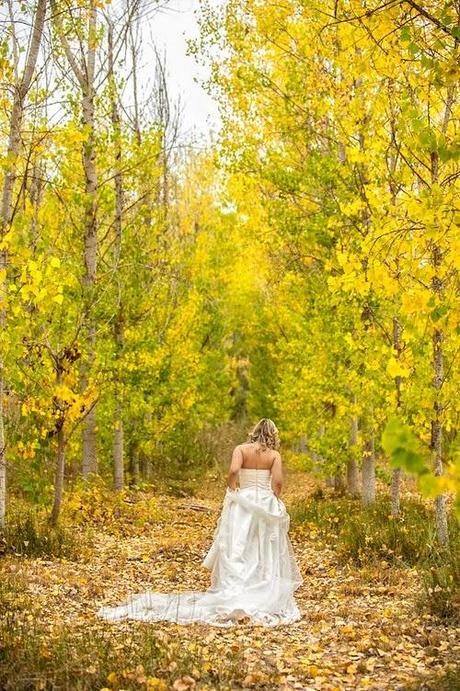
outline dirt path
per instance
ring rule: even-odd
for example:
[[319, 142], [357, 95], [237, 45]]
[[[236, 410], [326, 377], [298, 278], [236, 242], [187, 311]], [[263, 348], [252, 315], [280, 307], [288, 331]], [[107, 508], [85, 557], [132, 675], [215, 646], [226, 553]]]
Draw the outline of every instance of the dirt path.
[[[180, 636], [221, 652], [222, 665], [227, 664], [227, 656], [234, 653], [243, 661], [238, 681], [244, 680], [247, 688], [272, 689], [403, 689], [414, 679], [443, 669], [460, 655], [459, 631], [439, 624], [418, 612], [415, 601], [418, 589], [416, 572], [408, 570], [361, 571], [338, 563], [332, 550], [311, 532], [291, 528], [291, 539], [305, 581], [296, 596], [304, 618], [294, 625], [267, 629], [243, 624], [233, 629], [219, 629], [199, 624], [186, 627], [165, 623], [154, 625], [166, 639]], [[209, 573], [200, 563], [210, 544], [224, 493], [221, 485], [208, 481], [193, 500], [162, 497], [158, 500], [165, 513], [165, 521], [134, 537], [98, 535], [88, 551], [88, 560], [83, 562], [8, 559], [9, 569], [20, 568], [27, 578], [29, 592], [34, 596], [37, 612], [69, 627], [94, 624], [94, 611], [102, 604], [118, 604], [129, 594], [149, 589], [164, 591], [172, 590], [205, 589], [209, 584]], [[283, 499], [288, 509], [295, 499], [311, 491], [312, 481], [304, 474], [291, 471], [288, 475]], [[103, 623], [112, 628], [113, 636], [124, 635], [139, 623], [134, 622]], [[183, 508], [190, 504], [206, 505], [209, 512]]]

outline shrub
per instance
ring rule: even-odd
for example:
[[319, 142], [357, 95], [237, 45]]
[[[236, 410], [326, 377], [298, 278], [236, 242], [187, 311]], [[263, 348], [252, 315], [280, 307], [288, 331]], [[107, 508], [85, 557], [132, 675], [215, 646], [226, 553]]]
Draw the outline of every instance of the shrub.
[[318, 530], [321, 535], [327, 539], [335, 539], [340, 531], [341, 526], [343, 522], [341, 515], [353, 510], [356, 503], [352, 500], [342, 499], [333, 501], [326, 497], [322, 492], [316, 491], [313, 496], [299, 501], [292, 506], [290, 510], [291, 521], [293, 525], [303, 525]]
[[149, 494], [138, 489], [125, 488], [120, 491], [116, 492], [99, 476], [94, 476], [88, 480], [79, 479], [74, 485], [72, 489], [65, 494], [62, 511], [62, 520], [73, 525], [88, 526], [98, 526], [103, 525], [107, 532], [128, 534], [132, 531], [138, 532], [152, 523], [162, 519], [162, 513], [159, 508], [157, 500]]
[[436, 543], [436, 538], [434, 524], [430, 517], [430, 510], [422, 503], [411, 500], [405, 502], [398, 517], [392, 517], [388, 498], [378, 499], [375, 504], [367, 507], [359, 507], [349, 514], [342, 528], [340, 539], [340, 552], [343, 557], [348, 556], [359, 565], [366, 563], [374, 559], [392, 562], [399, 561], [409, 565], [414, 565], [427, 555], [431, 554]]
[[373, 505], [365, 507], [355, 500], [347, 498], [332, 498], [318, 492], [314, 495], [297, 502], [290, 511], [293, 525], [303, 526], [305, 530], [315, 530], [325, 539], [335, 545], [339, 558], [344, 561], [352, 561], [359, 566], [375, 563], [387, 565], [416, 566], [421, 575], [425, 595], [418, 600], [421, 606], [441, 618], [455, 619], [460, 616], [460, 534], [458, 521], [452, 513], [449, 518], [450, 547], [442, 550], [437, 542], [434, 512], [425, 502], [407, 498], [402, 505], [400, 515], [396, 517], [391, 516], [389, 497], [380, 497]]
[[[399, 517], [392, 517], [389, 497], [381, 497], [372, 505], [365, 507], [355, 500], [347, 498], [332, 498], [318, 493], [314, 496], [298, 501], [290, 510], [293, 525], [305, 525], [316, 528], [324, 538], [337, 543], [338, 553], [343, 560], [351, 560], [360, 565], [374, 561], [384, 559], [390, 562], [401, 562], [412, 566], [435, 556], [439, 549], [437, 543], [433, 510], [423, 502], [412, 499], [404, 501]], [[458, 521], [451, 515], [450, 520], [450, 531], [453, 543], [458, 545], [459, 537]]]
[[78, 542], [73, 534], [62, 526], [52, 527], [48, 521], [48, 515], [43, 507], [32, 507], [19, 500], [12, 500], [9, 509], [6, 527], [2, 537], [2, 552], [22, 556], [39, 557], [76, 558], [79, 552]]
[[422, 582], [424, 589], [424, 597], [420, 598], [419, 603], [441, 619], [447, 619], [460, 621], [460, 546], [458, 541], [453, 540], [451, 545], [448, 549], [440, 550], [430, 559], [421, 564], [422, 568], [421, 572]]

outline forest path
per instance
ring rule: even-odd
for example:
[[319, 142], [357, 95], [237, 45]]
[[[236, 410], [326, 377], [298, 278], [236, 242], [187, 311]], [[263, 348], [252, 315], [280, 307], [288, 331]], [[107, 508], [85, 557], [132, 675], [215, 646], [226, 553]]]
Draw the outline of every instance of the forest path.
[[[339, 563], [333, 551], [312, 530], [291, 526], [290, 537], [305, 582], [295, 594], [304, 618], [293, 625], [266, 629], [243, 624], [231, 629], [221, 629], [204, 625], [181, 626], [169, 623], [103, 622], [93, 614], [101, 604], [113, 605], [121, 602], [130, 594], [150, 589], [162, 591], [203, 590], [209, 586], [209, 573], [200, 563], [210, 545], [225, 491], [221, 483], [210, 479], [201, 485], [194, 499], [161, 496], [158, 500], [166, 519], [145, 531], [124, 536], [96, 533], [85, 561], [22, 559], [21, 568], [42, 618], [73, 628], [110, 627], [114, 639], [123, 638], [138, 626], [153, 626], [166, 641], [182, 639], [192, 646], [199, 645], [204, 653], [228, 666], [231, 655], [238, 660], [233, 685], [226, 688], [287, 689], [403, 689], [414, 679], [441, 671], [458, 656], [459, 644], [458, 631], [419, 613], [415, 602], [419, 588], [416, 572], [408, 569], [360, 569]], [[304, 473], [288, 470], [283, 495], [288, 512], [295, 499], [310, 493], [314, 487], [311, 478]], [[206, 506], [209, 511], [186, 508], [191, 505]], [[16, 561], [9, 557], [10, 566]]]

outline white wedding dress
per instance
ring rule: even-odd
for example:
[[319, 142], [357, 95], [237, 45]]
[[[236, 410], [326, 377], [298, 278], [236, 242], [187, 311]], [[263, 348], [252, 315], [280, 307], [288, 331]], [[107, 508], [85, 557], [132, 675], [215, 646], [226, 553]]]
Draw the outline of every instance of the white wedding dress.
[[224, 627], [232, 626], [241, 618], [248, 617], [253, 623], [268, 626], [291, 623], [302, 618], [293, 593], [303, 582], [288, 534], [290, 519], [283, 502], [271, 490], [271, 471], [267, 469], [253, 469], [241, 468], [239, 476], [241, 488], [234, 490], [227, 488], [220, 517], [217, 522], [213, 542], [202, 563], [211, 573], [211, 585], [208, 590], [165, 593], [149, 591], [131, 596], [125, 604], [113, 607], [102, 607], [96, 614], [107, 620], [132, 619], [147, 621], [165, 620], [183, 624], [198, 622]]

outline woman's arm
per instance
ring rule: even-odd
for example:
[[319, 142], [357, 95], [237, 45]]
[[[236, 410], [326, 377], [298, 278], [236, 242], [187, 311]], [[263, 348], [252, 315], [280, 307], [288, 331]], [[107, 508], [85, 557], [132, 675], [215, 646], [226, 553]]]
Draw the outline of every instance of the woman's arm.
[[240, 446], [236, 446], [233, 452], [227, 481], [227, 486], [232, 489], [236, 489], [239, 471], [242, 466], [243, 460], [243, 455]]
[[282, 462], [280, 454], [277, 451], [272, 465], [271, 472], [271, 482], [273, 491], [277, 498], [279, 497], [281, 492], [283, 479], [282, 476]]

